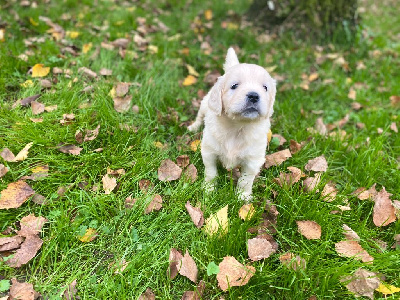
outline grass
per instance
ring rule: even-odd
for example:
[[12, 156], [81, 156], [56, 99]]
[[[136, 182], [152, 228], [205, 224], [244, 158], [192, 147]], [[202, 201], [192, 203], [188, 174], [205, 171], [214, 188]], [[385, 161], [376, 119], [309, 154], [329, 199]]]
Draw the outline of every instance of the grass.
[[[250, 5], [249, 1], [194, 1], [189, 4], [182, 1], [151, 1], [128, 3], [128, 7], [118, 6], [112, 1], [82, 1], [39, 3], [37, 8], [22, 7], [17, 3], [2, 4], [0, 27], [5, 27], [6, 37], [0, 48], [0, 148], [9, 147], [15, 154], [29, 142], [34, 143], [26, 160], [18, 163], [4, 163], [11, 171], [0, 179], [0, 191], [24, 175], [30, 175], [32, 166], [49, 164], [49, 177], [29, 183], [36, 192], [45, 196], [48, 204], [41, 206], [28, 200], [20, 209], [0, 210], [1, 232], [8, 227], [17, 228], [19, 219], [31, 213], [43, 216], [49, 220], [40, 237], [45, 241], [38, 255], [25, 266], [15, 270], [0, 261], [0, 279], [17, 278], [31, 283], [47, 299], [58, 299], [65, 286], [76, 279], [80, 299], [135, 299], [149, 286], [159, 299], [179, 299], [185, 290], [193, 290], [195, 285], [181, 275], [170, 281], [166, 275], [170, 248], [187, 249], [197, 263], [200, 278], [206, 281], [205, 299], [307, 299], [314, 294], [319, 299], [354, 299], [341, 282], [339, 277], [351, 274], [359, 267], [384, 274], [388, 283], [400, 287], [400, 256], [398, 250], [391, 249], [394, 234], [400, 231], [399, 221], [381, 229], [372, 224], [373, 202], [360, 201], [349, 194], [358, 187], [385, 186], [395, 200], [400, 198], [399, 173], [400, 139], [389, 127], [392, 122], [399, 124], [399, 110], [390, 106], [389, 96], [400, 94], [399, 45], [395, 38], [400, 28], [399, 18], [388, 6], [366, 12], [359, 38], [350, 45], [341, 46], [325, 45], [323, 52], [343, 55], [351, 69], [346, 71], [329, 60], [319, 65], [315, 61], [315, 46], [283, 36], [268, 43], [257, 42], [258, 35], [252, 27], [223, 29], [220, 22], [238, 20], [229, 10], [241, 16]], [[221, 70], [226, 49], [232, 45], [240, 45], [239, 61], [277, 67], [273, 73], [283, 75], [291, 88], [278, 92], [272, 131], [289, 139], [304, 141], [312, 137], [304, 148], [281, 166], [263, 170], [254, 187], [255, 199], [260, 200], [271, 199], [271, 189], [279, 192], [274, 201], [279, 210], [276, 238], [280, 251], [267, 259], [253, 263], [257, 272], [246, 286], [231, 288], [226, 294], [218, 288], [215, 275], [207, 276], [206, 267], [211, 262], [219, 263], [230, 254], [242, 263], [249, 263], [245, 241], [254, 236], [246, 231], [258, 222], [259, 218], [244, 222], [236, 214], [243, 203], [234, 194], [234, 185], [222, 169], [219, 177], [218, 190], [206, 196], [201, 187], [203, 168], [200, 153], [183, 146], [180, 137], [194, 140], [180, 124], [196, 117], [190, 103], [200, 89], [207, 91], [210, 87], [202, 80], [207, 70]], [[323, 176], [320, 189], [329, 181], [335, 182], [339, 192], [335, 201], [328, 203], [317, 193], [304, 193], [299, 183], [290, 188], [280, 188], [272, 180], [290, 165], [303, 169], [307, 161], [322, 154], [328, 159], [329, 169]], [[148, 24], [156, 24], [154, 11], [162, 12], [156, 16], [170, 28], [167, 34], [158, 31], [147, 35], [159, 53], [141, 52], [132, 41], [127, 49], [137, 52], [138, 58], [121, 58], [117, 51], [102, 50], [96, 59], [89, 58], [101, 42], [127, 36], [131, 39], [139, 24], [139, 17], [145, 17]], [[209, 238], [192, 224], [184, 206], [187, 201], [202, 203], [206, 217], [229, 203], [229, 233], [221, 238]], [[163, 158], [174, 158], [187, 153], [199, 172], [199, 178], [193, 185], [183, 182], [164, 183], [157, 180], [157, 170]], [[375, 259], [372, 265], [337, 256], [333, 244], [343, 239], [342, 224], [347, 224], [361, 236], [361, 244]], [[90, 42], [94, 45], [88, 53], [76, 56], [60, 52], [63, 47], [45, 32], [49, 28], [38, 16], [46, 16], [66, 30], [81, 32], [77, 38], [66, 40], [79, 48]], [[138, 82], [142, 86], [130, 88], [134, 103], [140, 107], [139, 113], [117, 114], [108, 93], [116, 81]], [[348, 137], [345, 141], [332, 137], [326, 138], [308, 133], [318, 116], [311, 112], [321, 110], [325, 123], [334, 123], [350, 113], [350, 120], [344, 127]], [[51, 67], [70, 68], [73, 72], [72, 77], [47, 75], [48, 79], [58, 79], [49, 90], [41, 90], [39, 79], [32, 79], [27, 72], [36, 62]], [[60, 142], [76, 144], [74, 134], [77, 129], [93, 129], [101, 124], [100, 135], [93, 141], [85, 142], [80, 156], [65, 155], [55, 149]], [[42, 115], [43, 123], [33, 123], [31, 110], [21, 107], [10, 109], [15, 100], [41, 93], [39, 100], [47, 106], [57, 104], [59, 109]], [[139, 179], [150, 179], [155, 185], [154, 193], [163, 195], [163, 210], [146, 215], [142, 211], [151, 198], [141, 192], [138, 186]], [[108, 166], [112, 169], [124, 168], [127, 173], [118, 179], [119, 189], [110, 195], [104, 195], [100, 181]], [[314, 220], [322, 226], [321, 240], [307, 240], [297, 232], [296, 220]], [[279, 255], [288, 251], [298, 254], [307, 261], [307, 270], [295, 272], [280, 265]], [[102, 68], [113, 69], [112, 79], [86, 80], [77, 71], [83, 65], [97, 72]], [[205, 23], [203, 11], [211, 8], [213, 13], [212, 27], [198, 35], [190, 27], [197, 15]], [[183, 88], [180, 83], [187, 75], [185, 63], [192, 65], [200, 74], [199, 83]], [[26, 62], [16, 57], [26, 50], [24, 38], [47, 36], [46, 40], [29, 48], [33, 53]], [[359, 111], [351, 110], [352, 100], [347, 97], [350, 87], [359, 82], [366, 84], [357, 93], [357, 99], [364, 107]], [[316, 70], [320, 78], [311, 84], [308, 92], [298, 87], [302, 73], [309, 74]], [[100, 233], [94, 241], [83, 244], [77, 237], [90, 227]], [[130, 262], [122, 274], [115, 274], [109, 264], [124, 260]], [[59, 121], [64, 113], [74, 113], [77, 119], [68, 126], [61, 126]], [[140, 200], [134, 209], [125, 209], [124, 200], [129, 194]], [[347, 199], [352, 209], [341, 214], [329, 214]], [[210, 42], [212, 54], [202, 52], [200, 38]], [[379, 252], [375, 238], [388, 243], [389, 249]], [[136, 126], [137, 132], [120, 129], [120, 123]], [[93, 93], [83, 93], [81, 89], [90, 84], [94, 86]], [[20, 85], [30, 78], [34, 84], [26, 89]], [[59, 187], [69, 187], [61, 198], [57, 193]], [[156, 141], [169, 146], [164, 150], [154, 147]], [[365, 63], [366, 69], [356, 70], [358, 61]], [[88, 189], [79, 189], [79, 182], [88, 182]], [[362, 121], [367, 127], [361, 130], [354, 125]], [[272, 56], [272, 63], [265, 63], [266, 54]], [[188, 56], [181, 53], [184, 47], [190, 48]], [[261, 218], [263, 208], [259, 206], [256, 215]], [[323, 79], [333, 79], [333, 83], [323, 84]], [[92, 26], [109, 26], [99, 31]], [[91, 103], [87, 108], [78, 108], [83, 103]], [[93, 152], [98, 147], [105, 149], [101, 153]], [[383, 128], [383, 134], [378, 134], [377, 128]], [[171, 116], [175, 110], [177, 119]]]

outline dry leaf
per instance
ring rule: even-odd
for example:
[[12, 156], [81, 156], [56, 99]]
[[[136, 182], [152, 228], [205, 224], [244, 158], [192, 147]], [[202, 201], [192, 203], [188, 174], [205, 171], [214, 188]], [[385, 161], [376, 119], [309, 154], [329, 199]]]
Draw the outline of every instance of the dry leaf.
[[66, 287], [66, 289], [63, 294], [63, 299], [70, 300], [74, 300], [79, 298], [77, 297], [76, 296], [77, 291], [76, 286], [77, 282], [78, 281], [74, 280]]
[[201, 143], [201, 140], [195, 140], [191, 142], [190, 145], [190, 149], [194, 152], [196, 152], [199, 147]]
[[299, 181], [303, 174], [301, 170], [295, 167], [288, 167], [287, 169], [291, 172], [289, 173], [285, 173], [281, 172], [279, 177], [274, 179], [274, 181], [282, 187], [286, 185], [289, 186], [291, 186]]
[[50, 71], [50, 67], [44, 67], [44, 65], [42, 64], [35, 64], [32, 68], [32, 77], [44, 77], [48, 75]]
[[198, 271], [197, 266], [195, 262], [191, 256], [190, 256], [188, 250], [187, 252], [187, 249], [185, 254], [182, 258], [179, 265], [179, 274], [186, 277], [192, 281], [192, 282], [196, 282], [197, 280]]
[[167, 159], [162, 161], [160, 166], [158, 169], [158, 179], [162, 181], [171, 181], [179, 179], [181, 175], [182, 171], [182, 169], [171, 160]]
[[358, 268], [352, 276], [348, 276], [339, 280], [342, 282], [348, 282], [346, 286], [347, 289], [352, 292], [357, 296], [365, 296], [371, 298], [369, 299], [374, 299], [374, 290], [378, 288], [380, 284], [380, 280], [376, 273], [371, 272], [361, 268]]
[[136, 198], [131, 198], [133, 197], [129, 196], [125, 199], [125, 208], [130, 209], [133, 207], [137, 200]]
[[4, 148], [0, 154], [0, 155], [5, 161], [9, 162], [13, 162], [15, 160], [15, 156], [8, 148]]
[[10, 169], [2, 164], [0, 164], [0, 178], [6, 175], [9, 170]]
[[139, 296], [138, 300], [155, 300], [155, 295], [153, 291], [149, 288], [147, 288], [145, 292]]
[[350, 88], [350, 90], [348, 94], [348, 98], [353, 99], [351, 100], [356, 100], [356, 91], [352, 88]]
[[188, 64], [186, 64], [187, 69], [189, 74], [195, 76], [195, 77], [199, 77], [199, 73], [194, 69], [194, 67]]
[[0, 209], [18, 208], [30, 197], [36, 192], [32, 189], [29, 185], [23, 181], [19, 181], [8, 184], [7, 188], [1, 191], [0, 204]]
[[183, 175], [183, 177], [187, 179], [192, 183], [196, 181], [197, 177], [197, 168], [192, 164], [191, 164], [184, 170]]
[[189, 86], [195, 84], [197, 82], [197, 78], [192, 75], [188, 75], [184, 80], [182, 84], [184, 86]]
[[255, 210], [253, 204], [249, 203], [251, 204], [246, 204], [242, 206], [239, 210], [239, 216], [242, 220], [247, 221], [245, 220], [250, 220], [254, 215], [255, 214]]
[[400, 292], [400, 288], [396, 287], [392, 285], [389, 285], [384, 283], [380, 283], [379, 287], [376, 289], [375, 290], [385, 295], [389, 295], [393, 294], [397, 292]]
[[88, 78], [92, 79], [97, 77], [97, 74], [93, 71], [86, 67], [80, 67], [78, 70], [78, 72], [83, 74], [84, 75]]
[[46, 198], [43, 196], [39, 194], [35, 194], [34, 196], [33, 194], [32, 201], [35, 203], [41, 205], [45, 205], [46, 203]]
[[5, 251], [7, 251], [19, 248], [24, 239], [22, 236], [20, 236], [16, 235], [18, 236], [6, 237], [0, 237], [0, 252]]
[[72, 113], [68, 114], [63, 114], [63, 119], [60, 120], [60, 124], [65, 125], [69, 125], [67, 124], [73, 123], [71, 122], [75, 119], [75, 115]]
[[382, 187], [382, 190], [376, 194], [373, 198], [375, 202], [373, 213], [373, 221], [376, 226], [386, 226], [391, 223], [396, 221], [396, 211], [389, 197], [391, 194], [386, 191], [385, 187]]
[[292, 155], [293, 154], [294, 154], [301, 150], [302, 146], [302, 144], [298, 143], [294, 140], [291, 139], [290, 142], [289, 149]]
[[307, 220], [305, 221], [296, 221], [298, 227], [298, 231], [304, 236], [308, 239], [320, 239], [321, 235], [321, 226], [317, 223], [314, 221]]
[[36, 299], [41, 295], [35, 291], [32, 284], [25, 282], [22, 283], [18, 282], [16, 278], [12, 278], [11, 281], [11, 285], [9, 293], [10, 299], [35, 300]]
[[200, 300], [204, 298], [202, 298], [206, 285], [205, 287], [205, 282], [202, 280], [201, 280], [195, 289], [195, 291], [186, 291], [183, 295], [181, 299], [182, 300]]
[[62, 147], [59, 147], [58, 149], [60, 152], [73, 155], [79, 155], [83, 148], [78, 147], [74, 145], [64, 145], [60, 144], [58, 145]]
[[85, 136], [83, 140], [83, 142], [90, 141], [94, 140], [98, 135], [99, 134], [100, 126], [99, 124], [94, 130], [86, 130], [86, 132]]
[[41, 232], [43, 225], [48, 221], [46, 218], [39, 216], [41, 217], [35, 217], [34, 213], [29, 215], [24, 217], [20, 220], [21, 230], [20, 230], [16, 233], [20, 236], [28, 237], [30, 235], [37, 235]]
[[195, 207], [191, 206], [190, 202], [188, 200], [185, 206], [193, 222], [197, 228], [201, 228], [203, 226], [204, 222], [204, 218], [203, 213], [200, 208]]
[[37, 95], [30, 96], [23, 99], [19, 101], [19, 104], [22, 106], [26, 107], [30, 105], [32, 101], [35, 101], [37, 99], [42, 95], [38, 94], [35, 94]]
[[36, 101], [32, 101], [31, 104], [32, 113], [35, 115], [37, 115], [43, 113], [45, 110], [45, 105], [41, 103]]
[[345, 257], [352, 257], [358, 260], [362, 260], [364, 262], [369, 262], [374, 260], [375, 259], [366, 252], [357, 241], [353, 241], [345, 240], [346, 241], [342, 241], [335, 244], [335, 248], [338, 254]]
[[288, 149], [284, 149], [286, 150], [279, 151], [272, 154], [266, 156], [265, 168], [269, 168], [272, 166], [278, 166], [292, 156], [289, 150]]
[[139, 182], [139, 189], [144, 193], [146, 193], [154, 188], [154, 184], [149, 180], [145, 179], [141, 179]]
[[376, 184], [374, 184], [370, 189], [366, 190], [365, 189], [364, 187], [359, 188], [351, 194], [357, 195], [357, 198], [361, 200], [364, 200], [373, 199], [378, 193], [375, 188]]
[[305, 259], [304, 259], [299, 256], [289, 252], [288, 253], [282, 254], [279, 258], [280, 261], [282, 265], [286, 266], [289, 269], [295, 270], [296, 271], [300, 269], [303, 269], [303, 271], [306, 267], [306, 263]]
[[100, 75], [105, 76], [111, 76], [113, 71], [110, 69], [102, 68], [99, 72]]
[[279, 140], [279, 146], [282, 146], [287, 140], [281, 135], [277, 134], [273, 134], [272, 137], [273, 138], [275, 138]]
[[179, 273], [180, 263], [181, 265], [181, 260], [183, 257], [181, 253], [176, 249], [175, 248], [171, 248], [170, 250], [169, 259], [169, 263], [168, 277], [169, 275], [170, 279], [174, 279], [177, 275]]
[[226, 205], [226, 206], [222, 208], [217, 212], [209, 216], [210, 217], [206, 220], [206, 224], [204, 228], [204, 229], [206, 233], [212, 236], [213, 235], [220, 231], [222, 235], [226, 234], [228, 230], [229, 221], [228, 220], [228, 205]]
[[52, 105], [48, 106], [45, 106], [45, 111], [47, 112], [51, 112], [56, 110], [58, 106], [59, 105]]
[[223, 260], [219, 265], [220, 272], [217, 275], [218, 286], [224, 291], [228, 290], [229, 287], [246, 285], [252, 276], [255, 274], [256, 270], [253, 266], [245, 266], [238, 262], [235, 258], [231, 256], [226, 256]]
[[209, 21], [210, 20], [212, 19], [213, 15], [212, 11], [213, 10], [209, 9], [205, 11], [204, 14], [205, 19]]
[[396, 133], [398, 133], [398, 129], [396, 123], [394, 122], [392, 122], [390, 126], [390, 129]]
[[179, 167], [184, 168], [189, 165], [189, 160], [190, 160], [188, 155], [181, 155], [176, 158], [177, 164]]
[[400, 104], [400, 96], [396, 95], [393, 95], [389, 97], [391, 104], [392, 107], [398, 107]]
[[157, 195], [154, 195], [152, 200], [146, 208], [145, 210], [145, 214], [148, 214], [154, 211], [159, 211], [162, 207], [162, 197], [160, 195], [156, 194]]
[[267, 239], [256, 237], [257, 238], [249, 239], [247, 243], [248, 245], [248, 254], [249, 258], [253, 261], [257, 261], [262, 259], [267, 258], [272, 254], [276, 252], [276, 249], [274, 245], [269, 241]]
[[117, 185], [116, 178], [114, 177], [109, 176], [109, 174], [107, 174], [102, 177], [103, 188], [106, 195], [107, 194], [111, 194], [111, 193], [115, 188]]
[[114, 104], [114, 109], [118, 112], [123, 113], [129, 111], [131, 105], [132, 95], [127, 95], [124, 97], [115, 97], [113, 98]]
[[9, 266], [18, 268], [27, 263], [34, 257], [41, 247], [43, 243], [43, 241], [36, 235], [29, 235], [21, 245], [21, 246], [14, 254], [14, 256], [6, 261], [4, 262]]
[[333, 202], [331, 201], [335, 200], [336, 196], [338, 192], [338, 191], [336, 188], [334, 183], [332, 182], [328, 182], [324, 187], [322, 193], [321, 191], [321, 195], [325, 198], [323, 199], [328, 202]]
[[320, 182], [322, 174], [320, 171], [319, 173], [315, 173], [315, 176], [313, 177], [309, 177], [304, 180], [303, 183], [304, 188], [306, 192], [310, 192], [314, 190], [318, 185]]
[[357, 233], [348, 226], [349, 225], [343, 224], [343, 228], [345, 239], [348, 240], [360, 241], [360, 238]]
[[31, 142], [27, 144], [16, 156], [14, 160], [16, 162], [25, 160], [27, 158], [29, 149], [30, 149], [33, 144], [33, 142]]
[[308, 76], [308, 81], [311, 82], [312, 82], [319, 78], [319, 74], [316, 72], [312, 73]]
[[323, 121], [323, 119], [324, 118], [320, 117], [318, 118], [317, 119], [315, 125], [315, 129], [319, 134], [324, 136], [325, 135], [328, 133], [328, 130], [326, 126]]
[[90, 242], [94, 240], [98, 235], [97, 231], [96, 230], [92, 228], [88, 228], [83, 236], [80, 236], [79, 239], [82, 242]]
[[308, 171], [321, 172], [326, 172], [328, 165], [324, 155], [317, 157], [308, 161], [309, 162], [305, 165], [305, 169]]

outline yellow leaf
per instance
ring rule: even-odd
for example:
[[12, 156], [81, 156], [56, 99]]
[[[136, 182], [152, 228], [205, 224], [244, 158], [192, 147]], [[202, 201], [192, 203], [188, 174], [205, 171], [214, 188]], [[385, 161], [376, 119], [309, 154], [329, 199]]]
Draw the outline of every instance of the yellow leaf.
[[219, 231], [220, 231], [222, 235], [226, 234], [228, 230], [229, 221], [228, 220], [228, 205], [227, 205], [214, 214], [210, 215], [210, 216], [205, 222], [206, 224], [204, 228], [205, 232], [211, 236], [215, 234]]
[[272, 137], [272, 132], [270, 129], [269, 132], [267, 134], [268, 143], [271, 141]]
[[44, 77], [48, 75], [50, 71], [50, 67], [44, 67], [44, 65], [42, 64], [35, 64], [32, 68], [32, 77]]
[[400, 288], [396, 287], [392, 285], [388, 285], [386, 284], [380, 283], [379, 287], [375, 290], [385, 295], [389, 295], [398, 292], [400, 292]]
[[184, 80], [183, 82], [183, 86], [187, 86], [195, 84], [197, 82], [197, 78], [192, 75], [188, 75]]
[[199, 77], [199, 73], [195, 70], [193, 66], [187, 64], [186, 66], [189, 74], [194, 76]]
[[137, 7], [134, 6], [126, 8], [127, 11], [129, 12], [133, 12], [137, 9], [135, 8]]
[[123, 20], [121, 20], [114, 23], [115, 26], [120, 26], [124, 24], [126, 22]]
[[157, 141], [155, 143], [154, 141], [154, 146], [160, 149], [164, 149], [164, 146], [161, 142]]
[[239, 217], [243, 220], [247, 220], [251, 219], [254, 215], [255, 211], [253, 204], [244, 204], [239, 210]]
[[109, 93], [109, 97], [110, 96], [113, 98], [117, 97], [116, 96], [116, 90], [114, 86], [110, 91]]
[[308, 79], [310, 82], [314, 81], [319, 78], [319, 74], [316, 72], [315, 73], [311, 73], [308, 78]]
[[153, 54], [159, 53], [158, 52], [158, 47], [154, 45], [149, 45], [148, 48], [149, 52]]
[[48, 171], [48, 167], [49, 169], [48, 165], [41, 165], [43, 166], [38, 166], [31, 169], [32, 173], [47, 173]]
[[5, 40], [5, 29], [0, 29], [0, 42], [4, 42]]
[[92, 241], [96, 238], [98, 234], [96, 230], [92, 228], [88, 228], [83, 236], [79, 237], [79, 240], [82, 242], [88, 242]]
[[227, 24], [227, 29], [232, 30], [236, 30], [240, 27], [239, 26], [237, 23], [229, 22]]
[[270, 73], [272, 73], [277, 67], [277, 65], [274, 65], [272, 66], [264, 68]]
[[76, 39], [80, 34], [79, 32], [75, 31], [67, 31], [66, 34], [69, 38], [74, 39]]
[[25, 88], [32, 87], [33, 85], [33, 81], [31, 80], [26, 80], [25, 82], [20, 84], [21, 86]]
[[212, 10], [209, 9], [205, 11], [204, 14], [206, 20], [211, 20], [213, 16]]
[[348, 84], [352, 83], [352, 79], [348, 77], [346, 79], [346, 84]]
[[35, 21], [31, 16], [29, 19], [30, 23], [34, 26], [38, 26], [39, 24], [39, 23]]
[[200, 140], [195, 140], [191, 142], [190, 147], [192, 151], [196, 152], [199, 147], [199, 146], [201, 142]]
[[85, 54], [89, 52], [92, 47], [92, 43], [90, 42], [91, 43], [84, 44], [82, 48], [83, 55], [84, 54]]
[[16, 162], [25, 160], [27, 158], [29, 149], [30, 149], [33, 144], [33, 142], [31, 142], [27, 144], [15, 157], [14, 161]]

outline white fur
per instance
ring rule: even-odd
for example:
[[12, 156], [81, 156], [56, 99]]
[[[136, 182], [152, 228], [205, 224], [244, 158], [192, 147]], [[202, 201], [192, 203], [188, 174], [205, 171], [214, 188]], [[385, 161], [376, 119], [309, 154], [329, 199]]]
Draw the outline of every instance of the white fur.
[[[273, 112], [273, 105], [275, 100], [276, 88], [275, 82], [265, 69], [259, 66], [250, 64], [240, 64], [233, 48], [229, 48], [224, 66], [225, 74], [219, 78], [217, 82], [203, 99], [198, 114], [194, 123], [187, 128], [191, 131], [197, 131], [204, 121], [205, 126], [201, 146], [201, 150], [205, 171], [206, 190], [214, 190], [214, 180], [217, 175], [217, 160], [221, 161], [225, 168], [231, 169], [238, 166], [242, 168], [238, 184], [238, 191], [242, 199], [249, 200], [251, 196], [253, 182], [265, 160], [265, 153], [267, 145], [267, 134], [270, 128], [270, 118]], [[258, 93], [259, 101], [255, 104], [250, 103], [248, 98], [249, 92]], [[235, 84], [239, 85], [234, 89], [230, 88]], [[268, 91], [264, 90], [266, 85]]]

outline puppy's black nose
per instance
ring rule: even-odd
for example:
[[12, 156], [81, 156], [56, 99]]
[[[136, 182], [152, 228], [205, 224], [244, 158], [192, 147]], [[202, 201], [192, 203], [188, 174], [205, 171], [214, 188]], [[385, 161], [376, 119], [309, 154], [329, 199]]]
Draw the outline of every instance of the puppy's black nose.
[[259, 97], [260, 98], [258, 93], [254, 92], [250, 92], [246, 95], [249, 102], [250, 101], [252, 103], [257, 103], [259, 101]]

